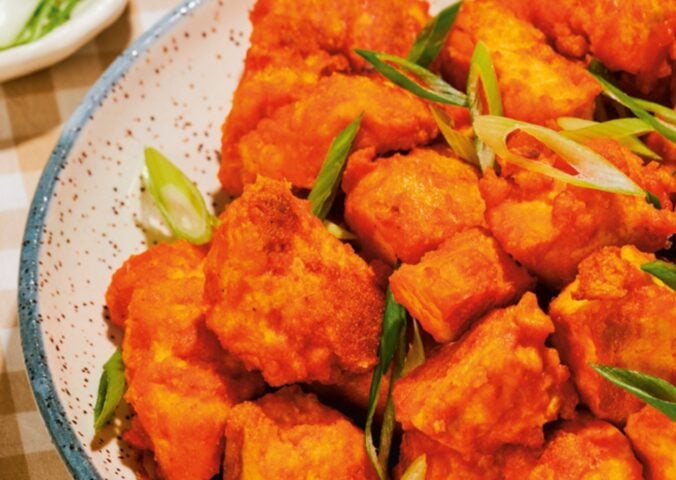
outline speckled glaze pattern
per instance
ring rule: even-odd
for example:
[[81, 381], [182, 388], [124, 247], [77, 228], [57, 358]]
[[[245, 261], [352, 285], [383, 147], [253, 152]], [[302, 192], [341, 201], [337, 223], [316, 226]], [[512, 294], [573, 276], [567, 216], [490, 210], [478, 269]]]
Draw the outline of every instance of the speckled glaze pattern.
[[[121, 340], [121, 331], [107, 323], [104, 295], [112, 274], [130, 254], [139, 253], [164, 236], [140, 182], [144, 146], [155, 146], [180, 166], [198, 185], [216, 209], [223, 201], [216, 175], [220, 158], [220, 125], [230, 108], [231, 98], [242, 70], [250, 31], [248, 12], [255, 0], [187, 0], [134, 43], [100, 78], [67, 124], [45, 168], [32, 203], [24, 237], [19, 275], [19, 308], [22, 342], [29, 376], [39, 409], [63, 458], [76, 479], [134, 479], [134, 453], [116, 437], [114, 424], [96, 434], [93, 430], [93, 411], [101, 369]], [[433, 13], [452, 1], [431, 1]], [[128, 419], [128, 411], [121, 405], [117, 417]]]

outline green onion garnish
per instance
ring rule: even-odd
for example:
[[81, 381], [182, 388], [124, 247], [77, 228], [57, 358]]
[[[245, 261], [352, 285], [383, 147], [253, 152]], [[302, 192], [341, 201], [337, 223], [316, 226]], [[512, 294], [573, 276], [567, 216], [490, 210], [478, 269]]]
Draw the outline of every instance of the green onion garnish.
[[43, 0], [38, 4], [27, 22], [14, 40], [10, 43], [6, 45], [0, 46], [0, 50], [28, 43], [36, 40], [44, 36], [68, 20], [69, 20], [73, 10], [80, 0]]
[[427, 23], [417, 37], [407, 57], [409, 61], [426, 68], [435, 60], [443, 46], [449, 31], [454, 22], [460, 8], [461, 1], [444, 9]]
[[[676, 124], [673, 123], [674, 113], [665, 113], [669, 109], [663, 108], [656, 108], [657, 104], [638, 99], [627, 95], [600, 74], [596, 68], [592, 68], [591, 73], [596, 79], [602, 87], [604, 95], [612, 99], [631, 110], [634, 115], [647, 123], [657, 131], [671, 141], [676, 141]], [[664, 120], [657, 118], [649, 113], [646, 107], [650, 107], [658, 113]]]
[[672, 421], [676, 421], [676, 387], [667, 381], [660, 378], [636, 371], [621, 368], [599, 365], [591, 365], [599, 374], [611, 382], [627, 391], [660, 411], [669, 417]]
[[118, 348], [104, 365], [102, 374], [100, 378], [97, 397], [94, 409], [94, 428], [97, 430], [104, 426], [113, 415], [118, 404], [123, 396], [126, 386], [125, 373], [121, 350]]
[[[525, 169], [549, 176], [558, 180], [581, 187], [623, 194], [644, 196], [645, 192], [620, 170], [602, 156], [592, 150], [565, 137], [556, 131], [537, 125], [497, 116], [480, 116], [474, 120], [474, 129], [477, 136], [489, 146], [500, 157]], [[507, 142], [509, 136], [518, 129], [534, 137], [563, 158], [577, 172], [575, 175], [564, 172], [547, 163], [524, 157], [510, 151]]]
[[660, 260], [656, 260], [651, 262], [643, 264], [640, 269], [652, 275], [660, 280], [673, 290], [676, 290], [676, 265], [672, 263]]
[[597, 122], [571, 117], [562, 117], [557, 120], [558, 125], [564, 130], [561, 134], [580, 143], [593, 138], [612, 138], [628, 148], [633, 152], [639, 155], [655, 160], [661, 160], [661, 157], [651, 150], [645, 144], [635, 137], [655, 130], [654, 128], [642, 120], [637, 118], [629, 118], [617, 119], [604, 122]]
[[[407, 60], [393, 55], [366, 50], [356, 49], [355, 52], [361, 56], [375, 68], [378, 72], [397, 85], [422, 98], [442, 103], [458, 106], [467, 106], [467, 100], [466, 95], [452, 87], [441, 78], [425, 68]], [[414, 75], [423, 85], [418, 83], [407, 76], [402, 71]]]
[[668, 123], [672, 124], [676, 124], [676, 111], [665, 106], [657, 103], [642, 99], [633, 97], [633, 99], [639, 106], [648, 111], [652, 113], [657, 117]]
[[402, 476], [400, 480], [425, 480], [427, 471], [427, 459], [425, 454], [422, 454], [413, 461], [408, 467]]
[[412, 318], [411, 321], [413, 328], [413, 337], [406, 356], [401, 374], [401, 376], [405, 376], [418, 366], [422, 365], [425, 361], [425, 352], [417, 320]]
[[145, 149], [145, 162], [144, 179], [150, 193], [168, 225], [176, 237], [185, 239], [194, 244], [204, 244], [210, 241], [212, 233], [212, 227], [217, 221], [207, 210], [204, 199], [196, 187], [181, 170], [156, 149], [149, 147]]
[[[471, 59], [467, 83], [467, 91], [470, 115], [473, 122], [484, 113], [482, 103], [481, 88], [482, 86], [486, 103], [485, 107], [489, 115], [503, 116], [503, 108], [497, 78], [488, 48], [482, 41], [478, 41], [476, 45]], [[495, 159], [495, 153], [477, 136], [476, 143], [476, 150], [482, 172], [494, 167]]]
[[[395, 423], [394, 412], [394, 406], [391, 395], [394, 382], [401, 372], [403, 361], [404, 336], [407, 314], [405, 308], [396, 302], [389, 287], [386, 293], [386, 301], [379, 347], [379, 359], [373, 373], [369, 396], [369, 402], [365, 427], [365, 449], [380, 479], [385, 480], [387, 476], [387, 459], [389, 455], [389, 448]], [[398, 360], [392, 369], [389, 392], [380, 438], [380, 456], [378, 453], [373, 442], [372, 431], [373, 420], [378, 400], [382, 377], [390, 367], [395, 355], [395, 351], [398, 351]]]
[[324, 225], [326, 228], [332, 235], [340, 240], [346, 241], [349, 240], [355, 240], [357, 239], [356, 235], [339, 225], [327, 220], [324, 220]]
[[308, 198], [311, 204], [312, 213], [323, 220], [330, 210], [338, 190], [342, 173], [353, 142], [359, 130], [363, 116], [361, 113], [337, 135], [331, 144], [327, 154]]
[[646, 192], [645, 198], [646, 202], [654, 206], [658, 210], [662, 209], [662, 205], [660, 199], [650, 191], [646, 191], [645, 194]]
[[430, 108], [436, 123], [448, 144], [458, 157], [470, 164], [479, 166], [479, 162], [473, 142], [454, 128], [453, 121], [443, 110], [431, 105]]

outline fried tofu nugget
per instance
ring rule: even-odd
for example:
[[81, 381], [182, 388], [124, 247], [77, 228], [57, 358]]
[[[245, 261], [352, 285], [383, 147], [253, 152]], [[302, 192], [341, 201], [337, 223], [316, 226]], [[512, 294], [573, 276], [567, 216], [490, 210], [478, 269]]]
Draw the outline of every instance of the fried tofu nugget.
[[106, 302], [112, 323], [124, 328], [132, 293], [137, 287], [155, 279], [174, 278], [182, 278], [189, 274], [204, 260], [205, 252], [202, 247], [194, 246], [182, 240], [171, 243], [160, 244], [151, 248], [140, 254], [131, 256], [114, 274], [105, 295]]
[[404, 433], [400, 449], [399, 462], [394, 472], [395, 479], [400, 479], [410, 465], [421, 455], [425, 455], [427, 469], [426, 471], [425, 480], [446, 480], [450, 479], [467, 480], [502, 480], [501, 472], [491, 456], [481, 455], [469, 461], [465, 461], [460, 454], [448, 447], [430, 438], [416, 430], [411, 430]]
[[439, 342], [445, 343], [456, 339], [471, 322], [496, 307], [502, 307], [521, 297], [523, 293], [533, 286], [534, 282], [525, 269], [519, 266], [503, 251], [492, 237], [480, 229], [473, 228], [454, 235], [437, 249], [426, 254], [417, 265], [402, 265], [390, 278], [390, 286], [395, 299], [401, 304], [420, 322], [421, 326]]
[[557, 418], [562, 408], [567, 416], [576, 398], [567, 381], [569, 376], [567, 368], [560, 364], [557, 352], [545, 346], [545, 340], [553, 330], [552, 322], [538, 307], [535, 295], [526, 292], [518, 305], [494, 311], [476, 323], [472, 329], [456, 343], [443, 346], [438, 353], [396, 383], [394, 390], [394, 399], [397, 417], [405, 430], [417, 429], [433, 439], [455, 450], [468, 462], [475, 454], [491, 454], [504, 444], [538, 447], [544, 442], [542, 425]]
[[321, 404], [313, 394], [304, 394], [298, 386], [281, 389], [254, 402], [245, 402], [235, 407], [228, 416], [226, 431], [226, 443], [224, 467], [224, 480], [234, 480], [300, 478], [347, 480], [377, 478], [363, 447], [363, 433], [338, 412]]
[[384, 300], [371, 269], [350, 247], [332, 236], [318, 219], [311, 214], [308, 202], [293, 197], [286, 183], [260, 177], [256, 183], [246, 188], [242, 196], [229, 205], [221, 217], [222, 224], [215, 232], [211, 249], [206, 260], [206, 297], [212, 306], [207, 321], [209, 328], [215, 332], [224, 348], [243, 360], [247, 367], [260, 370], [268, 383], [274, 386], [303, 381], [327, 381], [344, 371], [355, 373], [364, 372], [375, 364]]
[[606, 422], [594, 419], [585, 419], [563, 422], [555, 431], [548, 441], [541, 455], [536, 460], [521, 471], [506, 471], [505, 480], [587, 480], [606, 479], [639, 480], [643, 478], [641, 465], [633, 454], [630, 444], [618, 429]]
[[478, 173], [473, 167], [461, 161], [444, 149], [417, 148], [406, 155], [397, 155], [375, 161], [357, 152], [351, 157], [346, 170], [343, 188], [348, 190], [345, 205], [345, 220], [357, 235], [367, 252], [393, 265], [399, 259], [407, 263], [417, 263], [425, 253], [436, 248], [445, 240], [457, 232], [470, 227], [484, 225], [484, 204], [478, 188]]
[[176, 357], [168, 357], [164, 360], [157, 361], [139, 369], [131, 380], [125, 397], [133, 406], [142, 427], [150, 439], [157, 464], [168, 480], [207, 480], [219, 472], [219, 464], [223, 449], [223, 437], [226, 416], [231, 407], [241, 398], [241, 393], [222, 376], [214, 366], [184, 361]]
[[676, 437], [676, 424], [665, 415], [647, 404], [638, 412], [631, 414], [628, 418], [625, 430], [637, 455], [643, 464], [646, 480], [668, 480], [676, 478]]
[[572, 116], [591, 119], [594, 108], [594, 100], [601, 90], [598, 84], [583, 67], [562, 57], [547, 44], [545, 36], [528, 22], [520, 18], [499, 0], [464, 0], [441, 56], [441, 68], [443, 75], [460, 88], [465, 88], [471, 56], [477, 41], [483, 41], [489, 49], [496, 72], [505, 116], [539, 124], [547, 124], [561, 116]]
[[278, 109], [270, 116], [260, 121], [254, 130], [243, 136], [237, 146], [238, 156], [235, 161], [241, 161], [241, 179], [243, 184], [252, 183], [258, 174], [272, 178], [289, 180], [296, 187], [311, 188], [332, 141], [338, 133], [360, 114], [364, 114], [359, 133], [355, 141], [355, 148], [373, 146], [378, 153], [409, 149], [432, 140], [438, 133], [437, 127], [425, 103], [410, 93], [377, 78], [335, 74], [320, 81], [315, 88], [299, 101]]
[[205, 251], [181, 240], [169, 245], [158, 245], [125, 263], [115, 275], [109, 292], [121, 308], [124, 298], [129, 297], [126, 311], [120, 312], [126, 323], [122, 352], [128, 386], [126, 398], [136, 411], [135, 424], [128, 437], [133, 444], [150, 448], [153, 452], [158, 465], [168, 479], [208, 479], [218, 472], [226, 414], [231, 406], [260, 392], [264, 385], [260, 375], [246, 372], [242, 364], [224, 352], [213, 334], [206, 329], [204, 315], [206, 308], [203, 300], [204, 280], [203, 266]]
[[240, 195], [242, 190], [241, 162], [237, 148], [240, 138], [280, 107], [301, 99], [308, 94], [321, 78], [336, 72], [357, 73], [364, 71], [365, 63], [353, 50], [363, 48], [404, 56], [418, 32], [428, 19], [427, 2], [415, 0], [352, 0], [337, 2], [322, 0], [264, 0], [256, 2], [251, 14], [253, 29], [243, 75], [234, 95], [232, 108], [223, 126], [222, 147], [222, 163], [219, 176], [225, 191], [233, 195]]
[[582, 400], [596, 416], [619, 423], [624, 422], [629, 414], [638, 411], [644, 402], [606, 380], [591, 368], [589, 364], [599, 364], [637, 370], [676, 382], [676, 371], [674, 367], [674, 347], [676, 343], [676, 293], [650, 275], [640, 270], [640, 265], [655, 260], [653, 255], [643, 253], [632, 246], [619, 247], [607, 247], [588, 257], [580, 264], [578, 277], [550, 304], [550, 314], [556, 326], [554, 342], [563, 360], [569, 367]]
[[[587, 145], [620, 169], [642, 188], [655, 194], [663, 205], [660, 211], [640, 197], [609, 193], [568, 185], [537, 173], [529, 172], [504, 163], [501, 176], [489, 171], [480, 182], [480, 188], [486, 204], [486, 220], [493, 235], [507, 252], [552, 287], [561, 288], [574, 279], [578, 263], [588, 255], [603, 246], [633, 244], [642, 250], [653, 252], [668, 246], [670, 236], [676, 232], [676, 216], [670, 196], [676, 191], [676, 178], [671, 175], [670, 169], [660, 166], [654, 162], [644, 165], [641, 159], [612, 139], [595, 139]], [[561, 161], [554, 155], [549, 157], [545, 146], [517, 136], [512, 144], [515, 151], [531, 156], [537, 155], [538, 160], [554, 163]]]
[[502, 4], [514, 10], [529, 20], [538, 28], [544, 31], [561, 53], [570, 57], [583, 58], [587, 55], [594, 55], [612, 70], [630, 73], [636, 77], [636, 85], [645, 94], [649, 93], [658, 79], [667, 79], [672, 75], [672, 62], [675, 58], [676, 52], [673, 47], [676, 40], [676, 2], [655, 0], [597, 0], [593, 2], [582, 0], [564, 0], [557, 2], [556, 9], [546, 0], [501, 0]]

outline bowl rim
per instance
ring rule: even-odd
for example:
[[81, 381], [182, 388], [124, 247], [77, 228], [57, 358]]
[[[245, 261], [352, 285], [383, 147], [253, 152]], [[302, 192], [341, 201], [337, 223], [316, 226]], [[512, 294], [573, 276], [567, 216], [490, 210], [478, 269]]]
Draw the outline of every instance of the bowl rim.
[[84, 126], [115, 85], [155, 42], [198, 7], [214, 0], [183, 0], [131, 44], [105, 71], [92, 87], [75, 111], [64, 125], [60, 136], [43, 170], [30, 206], [23, 237], [19, 266], [18, 289], [18, 307], [20, 334], [25, 363], [33, 394], [42, 417], [51, 436], [52, 440], [73, 477], [77, 479], [100, 479], [101, 477], [74, 431], [59, 399], [45, 355], [41, 324], [42, 320], [38, 302], [39, 276], [39, 257], [44, 223], [59, 172], [65, 167], [66, 160]]

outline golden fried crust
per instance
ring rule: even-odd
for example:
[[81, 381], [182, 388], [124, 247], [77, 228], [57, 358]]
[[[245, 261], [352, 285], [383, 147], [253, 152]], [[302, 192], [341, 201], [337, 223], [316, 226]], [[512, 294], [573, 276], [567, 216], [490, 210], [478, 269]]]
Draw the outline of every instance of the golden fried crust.
[[391, 53], [400, 56], [405, 56], [419, 31], [428, 19], [428, 2], [419, 0], [350, 0], [338, 2], [328, 2], [324, 0], [259, 0], [250, 14], [253, 28], [247, 62], [269, 61], [282, 46], [305, 56], [321, 51], [342, 55], [349, 59], [354, 69], [359, 70], [365, 66], [364, 62], [353, 50], [359, 48]]
[[405, 56], [417, 33], [427, 20], [427, 2], [415, 0], [352, 0], [337, 2], [327, 2], [323, 0], [266, 0], [257, 2], [251, 14], [253, 29], [243, 76], [234, 95], [232, 109], [223, 125], [222, 148], [222, 161], [219, 177], [225, 191], [233, 195], [241, 194], [243, 186], [241, 168], [237, 144], [242, 136], [254, 128], [263, 119], [268, 117], [278, 108], [301, 99], [308, 94], [321, 78], [336, 72], [353, 73], [362, 72], [367, 64], [352, 50], [362, 48]]
[[639, 480], [643, 478], [641, 465], [637, 460], [626, 437], [612, 425], [602, 420], [565, 421], [555, 432], [547, 444], [545, 450], [528, 476], [520, 478], [531, 480], [587, 480], [606, 479]]
[[247, 187], [243, 195], [229, 206], [221, 217], [222, 223], [216, 232], [206, 263], [206, 297], [213, 307], [208, 315], [208, 325], [217, 335], [224, 348], [241, 358], [249, 368], [260, 369], [268, 383], [274, 386], [303, 381], [327, 381], [342, 371], [357, 373], [365, 371], [374, 365], [384, 301], [372, 271], [364, 261], [354, 253], [349, 245], [343, 244], [330, 234], [319, 220], [311, 214], [307, 202], [296, 198], [290, 193], [288, 184], [260, 177], [256, 184]]
[[[676, 215], [669, 195], [676, 190], [676, 177], [672, 177], [670, 170], [653, 162], [646, 165], [636, 156], [613, 140], [597, 139], [587, 145], [610, 161], [644, 189], [652, 192], [661, 200], [663, 209], [656, 209], [641, 197], [609, 193], [567, 185], [539, 174], [522, 170], [515, 166], [503, 164], [501, 178], [489, 171], [480, 182], [480, 189], [486, 204], [486, 220], [493, 235], [508, 253], [551, 286], [560, 288], [574, 279], [578, 263], [587, 256], [603, 246], [633, 244], [645, 251], [655, 251], [667, 246], [669, 237], [676, 231]], [[541, 145], [532, 144], [530, 140], [519, 137], [515, 148], [538, 154], [541, 161], [555, 162], [557, 158], [550, 158]]]
[[594, 107], [594, 100], [601, 90], [598, 84], [581, 66], [566, 59], [555, 52], [547, 43], [543, 34], [526, 21], [521, 19], [499, 1], [491, 0], [464, 1], [441, 56], [442, 73], [460, 88], [465, 88], [471, 56], [477, 41], [483, 41], [489, 48], [498, 79], [505, 115], [514, 118], [538, 124], [546, 124], [561, 116], [591, 118]]
[[227, 420], [224, 471], [224, 480], [240, 480], [296, 478], [300, 475], [304, 478], [347, 480], [377, 478], [363, 448], [363, 433], [338, 412], [319, 403], [314, 395], [302, 393], [300, 387], [288, 387], [266, 396], [255, 402], [245, 402], [235, 407], [230, 413]]
[[670, 420], [667, 416], [650, 406], [646, 405], [638, 412], [631, 414], [628, 418], [625, 430], [637, 455], [643, 464], [646, 480], [668, 480], [676, 478], [676, 437], [676, 423]]
[[258, 174], [278, 179], [286, 179], [296, 187], [311, 188], [331, 143], [335, 136], [360, 114], [364, 113], [360, 131], [355, 141], [355, 148], [372, 146], [380, 153], [396, 150], [406, 150], [428, 142], [438, 134], [436, 125], [425, 103], [411, 94], [393, 85], [376, 78], [354, 77], [336, 74], [320, 81], [317, 86], [302, 99], [292, 104], [279, 108], [270, 116], [260, 121], [255, 129], [242, 137], [237, 148], [242, 167], [241, 173], [244, 184], [252, 183]]
[[573, 57], [582, 58], [592, 54], [612, 70], [624, 71], [636, 76], [635, 83], [644, 94], [648, 94], [658, 79], [670, 77], [672, 71], [671, 62], [674, 58], [673, 44], [675, 40], [676, 16], [676, 3], [672, 0], [624, 0], [619, 2], [611, 0], [599, 0], [592, 2], [584, 0], [564, 0], [557, 2], [556, 9], [546, 0], [501, 0], [504, 6], [512, 9], [544, 31], [561, 53]]
[[455, 344], [444, 345], [439, 352], [394, 385], [394, 395], [397, 417], [405, 430], [417, 429], [433, 439], [459, 452], [467, 462], [476, 453], [491, 453], [504, 444], [522, 445], [536, 447], [543, 443], [542, 425], [556, 418], [563, 407], [567, 411], [575, 401], [567, 383], [569, 374], [567, 368], [561, 365], [556, 351], [545, 346], [544, 341], [553, 330], [550, 319], [538, 308], [536, 298], [532, 293], [526, 293], [518, 305], [493, 312], [477, 322], [473, 328]]
[[471, 322], [496, 307], [504, 306], [521, 297], [523, 293], [534, 285], [533, 279], [502, 250], [494, 239], [480, 229], [474, 228], [457, 234], [446, 241], [436, 250], [427, 253], [417, 265], [403, 265], [390, 278], [390, 285], [395, 299], [407, 309], [438, 342], [448, 342], [456, 339]]
[[478, 188], [478, 174], [473, 167], [457, 159], [448, 150], [416, 149], [406, 155], [398, 155], [373, 162], [356, 152], [350, 160], [346, 173], [347, 187], [354, 185], [347, 195], [345, 206], [345, 219], [368, 252], [393, 265], [398, 258], [407, 263], [417, 263], [424, 254], [433, 249], [455, 233], [468, 227], [484, 225], [484, 204]]
[[467, 480], [496, 480], [501, 479], [500, 471], [490, 456], [478, 456], [470, 461], [465, 461], [458, 453], [444, 445], [433, 440], [417, 430], [411, 430], [404, 433], [401, 446], [399, 462], [394, 472], [395, 479], [399, 479], [410, 465], [421, 455], [425, 455], [427, 468], [425, 480], [446, 480], [450, 479]]
[[219, 471], [219, 463], [222, 451], [222, 441], [226, 414], [239, 394], [235, 389], [229, 389], [227, 383], [212, 365], [183, 361], [173, 356], [162, 361], [154, 362], [138, 370], [130, 383], [125, 397], [133, 406], [142, 427], [150, 439], [157, 463], [168, 480], [208, 480]]
[[114, 273], [105, 296], [111, 320], [114, 324], [123, 327], [127, 316], [128, 306], [134, 289], [141, 285], [151, 283], [155, 280], [167, 278], [183, 278], [203, 261], [205, 254], [205, 248], [194, 246], [183, 240], [179, 240], [169, 244], [160, 244], [152, 247], [141, 254], [132, 256]]
[[138, 447], [152, 450], [158, 465], [169, 479], [208, 479], [218, 471], [225, 414], [234, 403], [249, 398], [262, 390], [263, 382], [259, 375], [246, 372], [242, 364], [222, 350], [217, 340], [204, 324], [205, 305], [203, 301], [204, 279], [203, 269], [204, 251], [185, 242], [176, 242], [170, 245], [157, 246], [129, 260], [115, 275], [108, 295], [120, 309], [126, 306], [126, 311], [120, 310], [120, 317], [125, 319], [125, 333], [122, 352], [128, 387], [126, 398], [136, 411], [134, 427], [125, 437]]
[[676, 337], [676, 294], [665, 285], [639, 269], [641, 264], [654, 260], [653, 255], [643, 253], [632, 246], [604, 248], [581, 262], [579, 276], [551, 303], [550, 314], [556, 326], [554, 341], [565, 363], [570, 367], [573, 379], [584, 402], [598, 417], [621, 423], [631, 413], [640, 409], [643, 403], [634, 396], [605, 380], [588, 365], [599, 364], [627, 368], [655, 375], [674, 383], [676, 376], [673, 366]]

